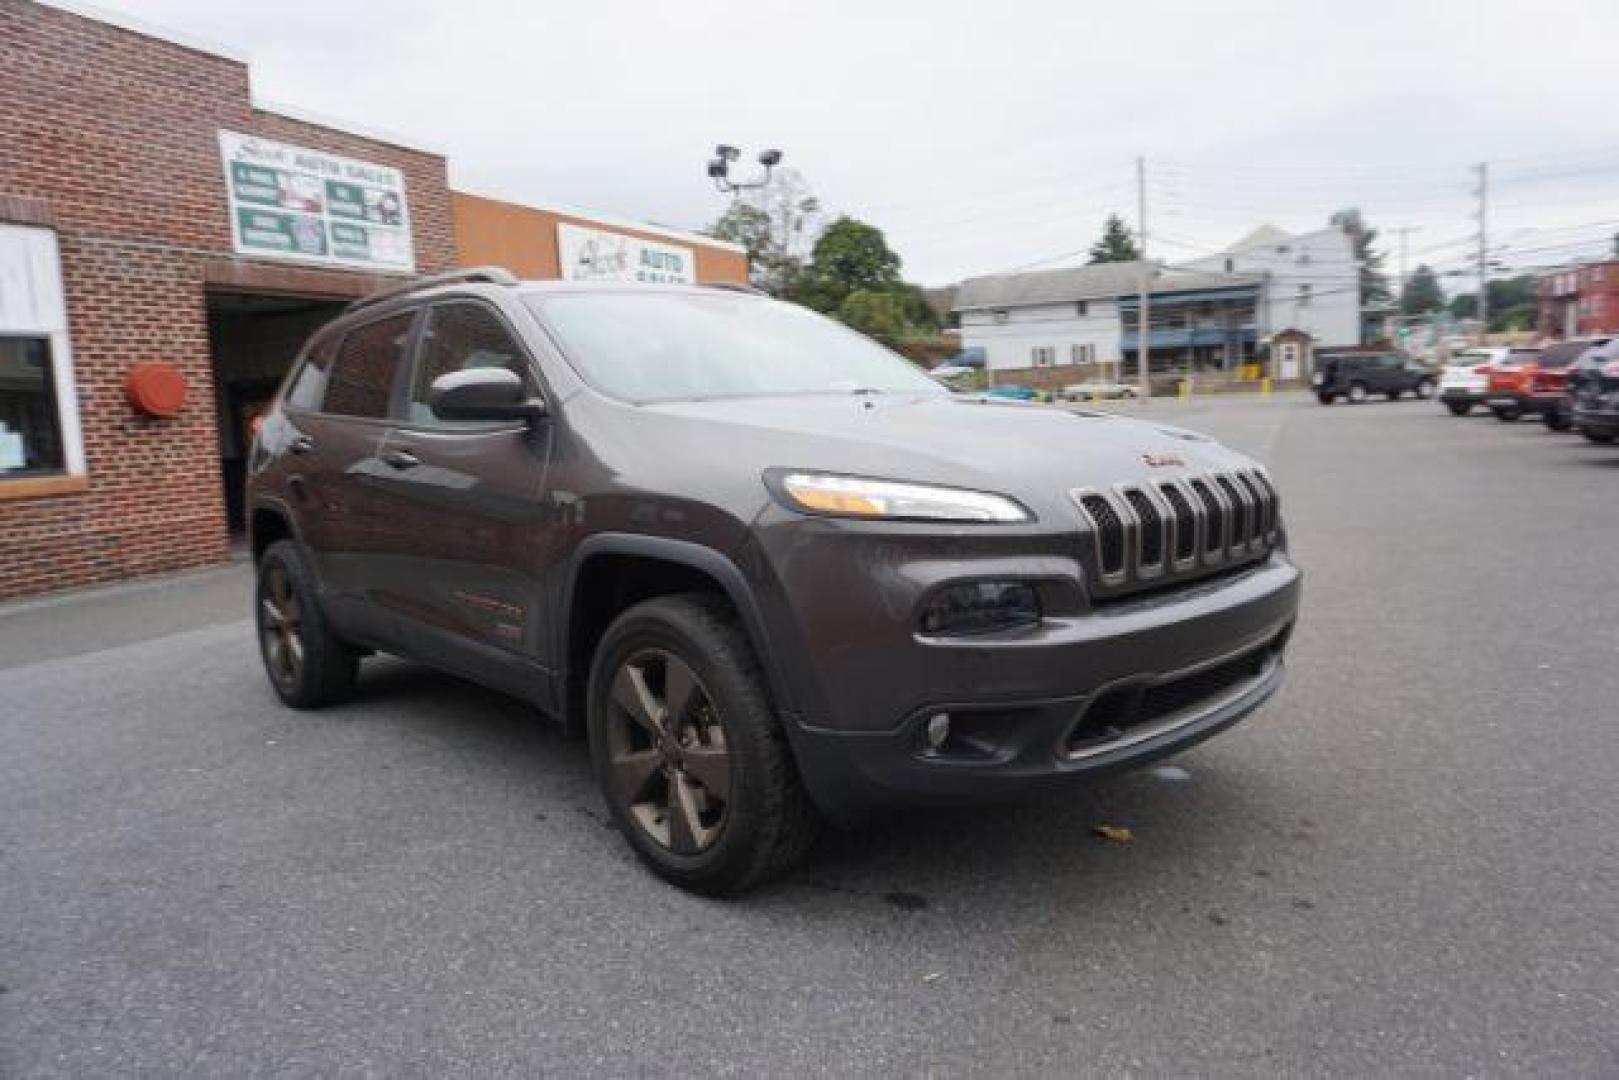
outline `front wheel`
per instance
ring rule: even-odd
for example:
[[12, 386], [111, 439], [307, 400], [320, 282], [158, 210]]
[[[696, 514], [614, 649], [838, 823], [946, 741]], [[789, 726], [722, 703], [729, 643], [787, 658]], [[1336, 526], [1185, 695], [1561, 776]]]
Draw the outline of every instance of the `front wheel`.
[[1472, 409], [1472, 403], [1464, 401], [1452, 401], [1446, 403], [1447, 408], [1454, 416], [1461, 417], [1468, 416]]
[[272, 687], [285, 704], [300, 709], [316, 708], [342, 700], [353, 690], [360, 654], [337, 635], [318, 605], [313, 577], [298, 547], [287, 539], [270, 544], [258, 562], [255, 596], [260, 653]]
[[819, 819], [803, 787], [758, 662], [729, 605], [707, 594], [687, 594], [652, 599], [628, 609], [609, 627], [596, 652], [590, 675], [587, 724], [597, 779], [616, 824], [643, 862], [666, 881], [695, 892], [718, 896], [736, 894], [795, 865], [814, 839]]
[[1434, 395], [1436, 389], [1435, 384], [1432, 380], [1424, 379], [1417, 384], [1414, 391], [1417, 398], [1421, 400], [1430, 400]]
[[1542, 413], [1542, 421], [1547, 429], [1556, 432], [1568, 431], [1571, 426], [1571, 421], [1568, 415], [1559, 409], [1554, 408]]
[[1324, 406], [1329, 406], [1335, 401], [1335, 395], [1327, 392], [1318, 392], [1316, 396], [1319, 403]]
[[1357, 382], [1351, 384], [1348, 391], [1348, 399], [1351, 404], [1361, 404], [1368, 400], [1369, 394], [1368, 388], [1362, 383]]
[[1600, 431], [1582, 427], [1579, 432], [1590, 442], [1601, 444], [1611, 444], [1615, 439], [1615, 432], [1606, 430]]
[[1492, 410], [1498, 420], [1505, 423], [1513, 423], [1518, 421], [1522, 415], [1522, 409], [1516, 406], [1508, 406], [1504, 407], [1494, 407]]

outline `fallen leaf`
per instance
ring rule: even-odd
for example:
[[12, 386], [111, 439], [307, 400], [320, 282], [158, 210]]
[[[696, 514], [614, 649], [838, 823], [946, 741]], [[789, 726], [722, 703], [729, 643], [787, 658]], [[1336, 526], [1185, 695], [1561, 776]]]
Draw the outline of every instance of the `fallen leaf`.
[[1119, 844], [1131, 844], [1134, 838], [1132, 830], [1126, 827], [1107, 825], [1097, 825], [1092, 830], [1094, 835], [1109, 842]]

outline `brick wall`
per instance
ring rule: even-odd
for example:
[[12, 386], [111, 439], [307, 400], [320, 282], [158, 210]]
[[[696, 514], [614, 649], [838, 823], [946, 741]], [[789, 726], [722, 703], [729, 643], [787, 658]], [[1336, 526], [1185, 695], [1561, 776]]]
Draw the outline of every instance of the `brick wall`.
[[[226, 556], [226, 528], [220, 482], [204, 290], [205, 281], [259, 282], [288, 292], [310, 287], [331, 295], [358, 294], [377, 284], [373, 275], [307, 271], [233, 256], [217, 132], [224, 128], [394, 166], [404, 172], [418, 269], [425, 273], [455, 265], [454, 239], [444, 158], [254, 109], [245, 64], [21, 0], [0, 0], [0, 207], [47, 204], [60, 244], [90, 487], [81, 493], [12, 498], [0, 478], [0, 598], [219, 561]], [[122, 387], [128, 365], [147, 359], [177, 363], [191, 383], [187, 409], [175, 420], [148, 419], [125, 403]]]

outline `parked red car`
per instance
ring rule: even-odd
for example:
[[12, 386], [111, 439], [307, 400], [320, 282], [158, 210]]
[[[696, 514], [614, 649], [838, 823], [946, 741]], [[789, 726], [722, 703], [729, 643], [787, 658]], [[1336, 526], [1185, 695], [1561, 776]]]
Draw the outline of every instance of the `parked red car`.
[[1535, 408], [1529, 390], [1529, 382], [1542, 356], [1542, 350], [1535, 348], [1513, 348], [1505, 357], [1490, 366], [1485, 402], [1500, 421], [1514, 422]]
[[1612, 340], [1610, 335], [1567, 342], [1546, 348], [1529, 381], [1529, 395], [1537, 401], [1539, 414], [1547, 428], [1554, 431], [1567, 431], [1572, 425], [1573, 402], [1571, 397], [1570, 374], [1576, 364], [1582, 361], [1585, 356]]

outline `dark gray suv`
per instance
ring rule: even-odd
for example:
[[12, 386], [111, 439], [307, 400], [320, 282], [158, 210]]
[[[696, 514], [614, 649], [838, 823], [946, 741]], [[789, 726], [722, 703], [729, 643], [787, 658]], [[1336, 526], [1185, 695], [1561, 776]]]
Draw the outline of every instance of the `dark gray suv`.
[[1287, 557], [1276, 489], [1258, 465], [1202, 436], [1149, 421], [953, 395], [884, 347], [804, 309], [730, 288], [520, 282], [491, 268], [443, 275], [361, 300], [306, 345], [260, 430], [251, 459], [249, 489], [260, 645], [273, 688], [290, 706], [317, 707], [348, 693], [366, 652], [397, 653], [517, 695], [587, 735], [600, 784], [617, 824], [643, 860], [671, 882], [710, 894], [734, 893], [792, 864], [825, 818], [848, 823], [885, 804], [1002, 798], [1141, 763], [1188, 746], [1242, 719], [1278, 688], [1301, 581]]

